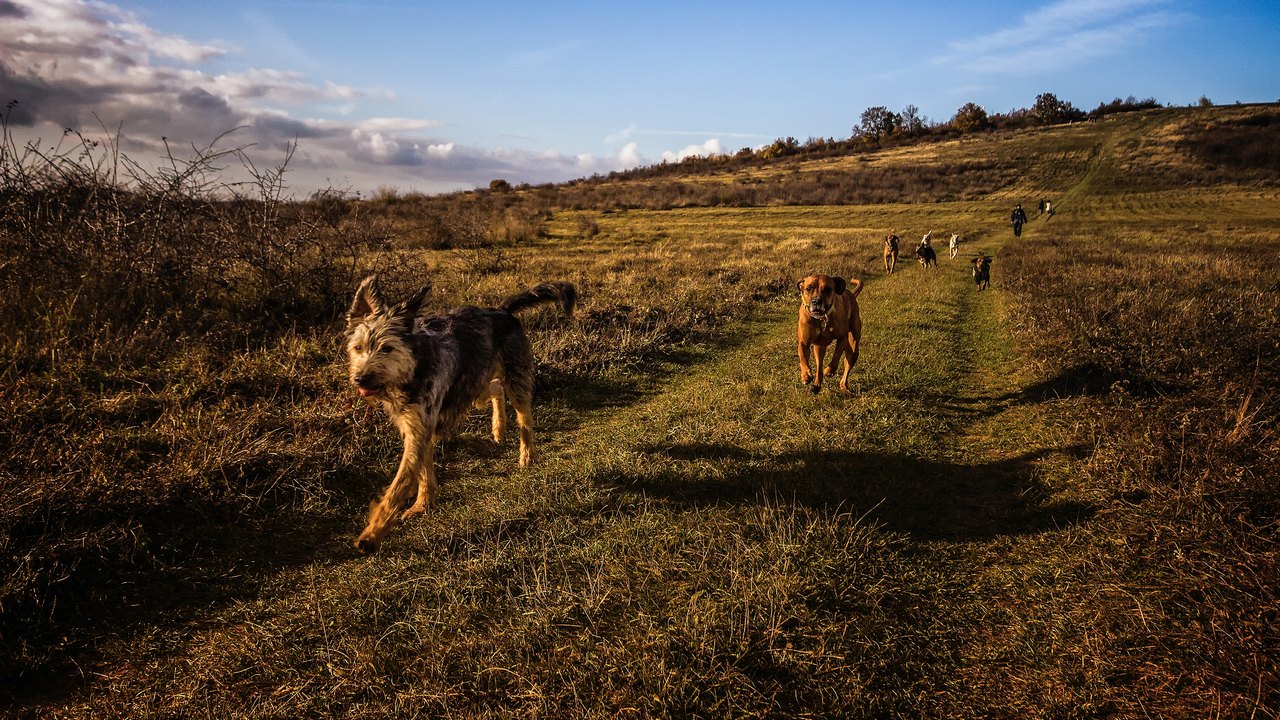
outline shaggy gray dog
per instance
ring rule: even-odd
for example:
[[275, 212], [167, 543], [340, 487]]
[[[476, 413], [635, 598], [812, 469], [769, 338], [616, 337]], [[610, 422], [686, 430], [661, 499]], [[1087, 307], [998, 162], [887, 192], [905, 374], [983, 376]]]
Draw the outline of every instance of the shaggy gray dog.
[[431, 287], [428, 283], [402, 303], [391, 305], [383, 298], [374, 275], [360, 284], [348, 313], [348, 355], [350, 380], [364, 399], [381, 404], [403, 437], [403, 452], [398, 471], [379, 502], [372, 504], [368, 522], [355, 544], [362, 553], [375, 552], [416, 489], [416, 501], [398, 517], [403, 520], [420, 514], [437, 500], [438, 488], [434, 465], [435, 438], [449, 435], [468, 409], [489, 400], [493, 409], [492, 425], [494, 440], [500, 442], [505, 424], [505, 396], [515, 409], [520, 435], [520, 466], [532, 463], [533, 426], [532, 415], [533, 362], [530, 343], [515, 313], [538, 304], [556, 302], [570, 316], [576, 301], [576, 290], [569, 283], [545, 283], [507, 298], [495, 310], [464, 306], [443, 315], [417, 316]]

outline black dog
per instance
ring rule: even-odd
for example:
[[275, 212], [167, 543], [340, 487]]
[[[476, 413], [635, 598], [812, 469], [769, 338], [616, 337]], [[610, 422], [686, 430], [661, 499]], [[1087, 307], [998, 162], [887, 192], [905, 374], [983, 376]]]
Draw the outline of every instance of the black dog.
[[989, 287], [990, 279], [990, 266], [993, 258], [984, 255], [980, 255], [972, 259], [973, 269], [973, 276], [979, 291]]
[[916, 247], [915, 254], [921, 265], [926, 268], [930, 266], [936, 266], [937, 262], [935, 252], [931, 245], [922, 245]]

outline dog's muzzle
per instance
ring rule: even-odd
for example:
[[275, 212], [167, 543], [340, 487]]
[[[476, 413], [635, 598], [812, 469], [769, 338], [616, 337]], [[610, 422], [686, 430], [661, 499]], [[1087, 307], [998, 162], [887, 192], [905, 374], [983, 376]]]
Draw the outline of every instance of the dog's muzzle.
[[375, 382], [373, 375], [362, 374], [354, 377], [352, 380], [361, 396], [368, 398], [375, 396], [381, 393], [383, 388]]

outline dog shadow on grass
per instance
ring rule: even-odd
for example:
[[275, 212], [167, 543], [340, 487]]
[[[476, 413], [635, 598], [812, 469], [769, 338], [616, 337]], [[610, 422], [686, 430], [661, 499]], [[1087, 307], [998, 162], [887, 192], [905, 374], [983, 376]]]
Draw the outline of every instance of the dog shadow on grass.
[[1117, 391], [1137, 397], [1162, 396], [1176, 393], [1181, 390], [1172, 384], [1133, 373], [1110, 370], [1092, 362], [1087, 362], [1064, 369], [1054, 376], [1028, 386], [1018, 391], [996, 398], [997, 403], [1007, 402], [1026, 403], [1081, 397], [1102, 397]]
[[671, 460], [662, 470], [613, 480], [623, 489], [694, 506], [725, 503], [784, 502], [863, 515], [888, 530], [903, 533], [919, 540], [979, 540], [1008, 535], [1030, 534], [1065, 527], [1090, 519], [1098, 509], [1086, 503], [1053, 500], [1038, 471], [1039, 461], [1060, 453], [1082, 458], [1088, 451], [1084, 446], [1038, 450], [990, 463], [966, 464], [874, 452], [832, 451], [805, 451], [758, 456], [740, 448], [719, 444], [673, 444], [649, 447], [646, 451]]
[[47, 572], [38, 564], [56, 561], [77, 570], [32, 599], [20, 598], [10, 613], [0, 614], [0, 672], [22, 680], [0, 689], [0, 713], [34, 704], [57, 703], [82, 689], [89, 680], [80, 669], [98, 658], [97, 643], [108, 638], [128, 638], [151, 627], [179, 627], [199, 613], [255, 597], [274, 574], [286, 568], [303, 566], [327, 556], [338, 558], [354, 552], [333, 542], [317, 543], [317, 539], [350, 535], [351, 518], [345, 513], [299, 513], [282, 506], [250, 515], [209, 499], [178, 497], [97, 530], [93, 542], [62, 542], [29, 555], [30, 572]]
[[1081, 398], [1102, 398], [1127, 396], [1135, 398], [1163, 397], [1180, 393], [1184, 390], [1173, 384], [1134, 373], [1119, 372], [1108, 370], [1094, 363], [1082, 363], [1062, 370], [1053, 376], [1031, 384], [1020, 389], [995, 396], [983, 395], [959, 396], [939, 393], [929, 389], [902, 389], [899, 393], [928, 405], [975, 419], [995, 417], [1007, 411], [1010, 407]]

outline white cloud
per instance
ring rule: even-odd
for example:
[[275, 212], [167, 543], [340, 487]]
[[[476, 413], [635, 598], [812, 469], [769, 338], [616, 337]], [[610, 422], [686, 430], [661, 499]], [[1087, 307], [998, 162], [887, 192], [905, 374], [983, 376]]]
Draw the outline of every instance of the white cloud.
[[229, 99], [256, 103], [260, 101], [272, 104], [301, 104], [318, 101], [348, 99], [361, 96], [362, 92], [357, 89], [328, 82], [318, 85], [307, 79], [303, 74], [293, 71], [255, 68], [244, 71], [218, 75], [207, 81], [211, 90]]
[[454, 152], [456, 145], [452, 142], [448, 143], [428, 145], [426, 149], [428, 156], [444, 159], [450, 157]]
[[126, 14], [124, 21], [112, 25], [122, 33], [136, 37], [143, 47], [158, 55], [193, 64], [205, 62], [224, 55], [226, 51], [222, 48], [215, 45], [198, 43], [180, 37], [161, 34], [140, 23], [131, 15]]
[[630, 142], [621, 149], [618, 154], [618, 162], [624, 167], [634, 167], [645, 163], [640, 155], [638, 149], [638, 144], [635, 142]]
[[582, 41], [571, 41], [560, 45], [538, 48], [513, 54], [510, 61], [513, 65], [520, 67], [539, 67], [558, 60], [570, 54], [583, 46]]
[[1027, 76], [1060, 69], [1118, 53], [1139, 43], [1154, 31], [1182, 21], [1181, 15], [1156, 9], [1170, 0], [1060, 0], [1027, 13], [1012, 27], [971, 38], [949, 42], [950, 52], [933, 60], [933, 65], [955, 67], [971, 73]]
[[637, 125], [633, 123], [627, 127], [606, 136], [604, 140], [605, 144], [611, 144], [632, 138], [637, 132]]
[[411, 118], [371, 118], [357, 122], [358, 128], [366, 132], [413, 132], [443, 125], [442, 121]]
[[700, 145], [690, 145], [677, 152], [665, 151], [662, 155], [663, 160], [670, 162], [677, 162], [689, 157], [700, 156], [706, 156], [722, 154], [724, 151], [718, 138], [713, 138], [708, 140]]

